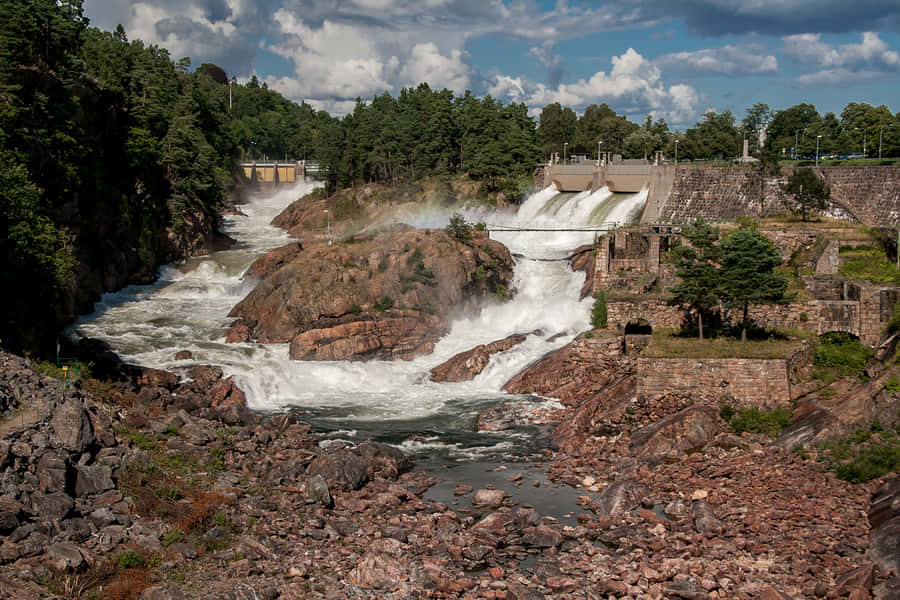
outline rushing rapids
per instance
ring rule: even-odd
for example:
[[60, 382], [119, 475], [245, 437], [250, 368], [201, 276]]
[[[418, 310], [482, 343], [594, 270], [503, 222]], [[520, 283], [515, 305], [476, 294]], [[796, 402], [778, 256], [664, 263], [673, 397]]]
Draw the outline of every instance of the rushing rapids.
[[[227, 312], [251, 290], [255, 282], [243, 274], [259, 255], [289, 241], [284, 232], [268, 224], [286, 205], [312, 188], [308, 183], [257, 199], [241, 207], [246, 216], [226, 217], [224, 231], [238, 241], [233, 248], [162, 269], [159, 281], [151, 286], [135, 286], [104, 297], [93, 314], [81, 319], [73, 328], [74, 335], [104, 339], [128, 362], [176, 371], [195, 364], [220, 365], [246, 393], [250, 408], [267, 412], [300, 410], [315, 427], [333, 437], [375, 438], [401, 445], [412, 452], [464, 459], [509, 451], [528, 452], [530, 436], [519, 434], [476, 434], [471, 430], [477, 411], [511, 398], [500, 389], [508, 379], [545, 354], [565, 344], [589, 327], [590, 299], [579, 300], [584, 274], [572, 272], [565, 258], [576, 246], [593, 242], [593, 232], [497, 232], [492, 235], [517, 255], [514, 297], [509, 302], [487, 305], [478, 316], [456, 320], [449, 335], [438, 343], [433, 354], [408, 362], [299, 362], [289, 360], [287, 345], [225, 344], [223, 334], [230, 322]], [[514, 215], [491, 215], [491, 221], [509, 224], [578, 225], [633, 221], [643, 206], [647, 194], [613, 194], [605, 188], [594, 193], [558, 194], [552, 187], [532, 195]], [[428, 376], [430, 369], [460, 352], [510, 335], [540, 330], [543, 335], [529, 335], [524, 343], [494, 356], [487, 368], [472, 381], [459, 383], [433, 383]], [[192, 359], [175, 360], [176, 352], [189, 349]], [[520, 398], [524, 402], [543, 402], [536, 398]]]

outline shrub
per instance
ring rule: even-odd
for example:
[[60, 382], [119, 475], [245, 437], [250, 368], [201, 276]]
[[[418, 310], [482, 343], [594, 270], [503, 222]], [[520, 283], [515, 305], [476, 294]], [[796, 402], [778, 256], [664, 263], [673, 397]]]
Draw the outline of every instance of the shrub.
[[724, 403], [720, 405], [719, 415], [726, 422], [730, 423], [736, 412], [734, 408], [730, 404]]
[[592, 325], [594, 329], [606, 328], [608, 323], [607, 300], [606, 292], [598, 292], [595, 296], [595, 301], [592, 309], [591, 320]]
[[742, 409], [731, 420], [732, 429], [737, 433], [747, 432], [756, 433], [762, 433], [774, 438], [778, 436], [783, 428], [790, 424], [792, 415], [790, 409], [780, 408], [769, 411], [764, 411], [754, 407], [747, 409]]
[[851, 335], [843, 333], [830, 333], [821, 336], [821, 342], [815, 350], [813, 358], [813, 365], [818, 368], [813, 372], [817, 378], [827, 383], [841, 376], [847, 376], [862, 373], [868, 360], [873, 356], [873, 352]]
[[900, 392], [900, 379], [895, 375], [889, 378], [885, 383], [884, 390], [889, 393], [895, 393]]
[[458, 213], [454, 213], [451, 217], [449, 223], [445, 229], [448, 235], [452, 238], [463, 243], [470, 241], [472, 237], [473, 226], [465, 220], [462, 214]]
[[163, 536], [162, 543], [165, 548], [173, 544], [182, 542], [184, 539], [184, 533], [180, 530], [176, 528], [172, 528], [167, 530]]
[[389, 309], [393, 307], [394, 303], [392, 299], [387, 296], [383, 296], [374, 303], [373, 308], [377, 311], [384, 311]]
[[138, 567], [142, 565], [144, 561], [142, 556], [137, 552], [133, 550], [126, 550], [114, 556], [112, 560], [121, 570]]
[[860, 429], [847, 437], [822, 445], [825, 452], [825, 460], [829, 468], [834, 471], [839, 478], [854, 483], [860, 483], [877, 478], [900, 469], [900, 440], [894, 433], [884, 431], [876, 420], [868, 429]]

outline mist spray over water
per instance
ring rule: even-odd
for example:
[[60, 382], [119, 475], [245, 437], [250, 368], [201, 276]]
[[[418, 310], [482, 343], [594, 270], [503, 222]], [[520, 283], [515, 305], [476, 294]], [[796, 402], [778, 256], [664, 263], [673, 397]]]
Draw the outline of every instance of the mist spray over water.
[[[478, 442], [445, 439], [449, 431], [471, 432], [475, 412], [509, 398], [500, 389], [512, 376], [550, 351], [563, 346], [588, 327], [592, 299], [578, 300], [585, 274], [572, 272], [565, 258], [577, 247], [594, 242], [592, 232], [496, 232], [491, 235], [517, 256], [512, 300], [489, 304], [477, 315], [457, 320], [432, 353], [409, 361], [331, 362], [290, 361], [287, 344], [224, 344], [224, 333], [231, 321], [226, 315], [257, 283], [243, 275], [256, 258], [290, 240], [284, 232], [269, 225], [271, 219], [291, 202], [313, 189], [308, 183], [265, 197], [258, 197], [240, 208], [247, 216], [228, 216], [223, 229], [238, 242], [233, 248], [193, 260], [180, 267], [163, 267], [159, 281], [151, 286], [135, 286], [104, 296], [94, 313], [79, 320], [73, 328], [75, 335], [105, 339], [127, 362], [176, 371], [199, 363], [221, 366], [245, 392], [250, 408], [262, 411], [305, 410], [321, 427], [400, 441], [411, 433], [429, 432], [412, 444], [433, 442], [463, 452], [477, 452]], [[552, 187], [531, 195], [514, 215], [491, 215], [490, 221], [511, 224], [581, 225], [631, 219], [643, 205], [647, 194], [613, 194], [605, 188], [594, 193], [560, 194]], [[470, 383], [433, 383], [428, 371], [460, 352], [517, 333], [526, 333], [540, 331], [509, 351], [494, 356], [488, 367]], [[193, 359], [178, 361], [173, 357], [180, 350], [191, 350]]]

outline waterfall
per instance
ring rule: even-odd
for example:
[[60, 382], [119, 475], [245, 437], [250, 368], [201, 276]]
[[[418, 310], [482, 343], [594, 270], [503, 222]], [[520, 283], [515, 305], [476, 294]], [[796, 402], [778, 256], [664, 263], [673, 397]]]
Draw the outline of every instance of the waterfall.
[[[233, 248], [162, 269], [159, 281], [149, 286], [133, 286], [103, 297], [93, 314], [83, 317], [71, 328], [75, 336], [101, 338], [110, 344], [127, 362], [177, 371], [196, 364], [219, 365], [245, 391], [250, 408], [262, 411], [302, 410], [320, 428], [401, 442], [411, 434], [426, 433], [404, 443], [414, 446], [437, 444], [463, 455], [483, 450], [485, 438], [472, 439], [472, 420], [476, 411], [509, 398], [500, 388], [510, 377], [551, 350], [559, 348], [588, 328], [592, 299], [578, 300], [585, 275], [572, 272], [565, 258], [577, 246], [594, 242], [593, 232], [497, 232], [491, 235], [509, 247], [516, 257], [513, 299], [489, 304], [477, 315], [456, 320], [432, 354], [411, 361], [329, 362], [299, 362], [288, 359], [288, 344], [224, 344], [224, 333], [231, 321], [226, 315], [256, 284], [243, 274], [256, 257], [289, 241], [284, 232], [269, 225], [270, 220], [292, 201], [312, 189], [308, 183], [265, 197], [256, 197], [240, 208], [247, 216], [228, 216], [223, 229], [238, 241]], [[573, 225], [631, 220], [641, 210], [647, 194], [614, 194], [605, 188], [594, 193], [560, 194], [551, 188], [535, 193], [523, 203], [516, 215], [491, 215], [491, 220], [510, 224], [535, 223]], [[430, 369], [462, 351], [514, 334], [541, 330], [543, 335], [529, 335], [525, 342], [494, 357], [488, 367], [471, 382], [434, 384], [428, 376]], [[174, 360], [178, 350], [191, 350], [191, 360]], [[514, 443], [495, 439], [489, 445]], [[438, 225], [447, 224], [447, 214]]]

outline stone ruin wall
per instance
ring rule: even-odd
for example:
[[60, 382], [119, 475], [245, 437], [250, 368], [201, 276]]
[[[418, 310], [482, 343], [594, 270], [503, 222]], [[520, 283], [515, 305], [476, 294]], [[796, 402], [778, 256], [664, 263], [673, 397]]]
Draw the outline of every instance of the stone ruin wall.
[[[651, 178], [651, 188], [643, 219], [670, 222], [686, 222], [701, 216], [709, 220], [732, 220], [740, 216], [761, 218], [784, 213], [785, 207], [780, 186], [785, 183], [793, 172], [794, 167], [783, 167], [781, 176], [760, 181], [752, 166], [734, 166], [718, 167], [699, 165], [679, 165]], [[889, 226], [900, 222], [900, 166], [831, 166], [812, 168], [830, 185], [833, 204], [829, 211], [833, 216], [853, 218], [870, 227]]]
[[791, 388], [789, 359], [745, 359], [647, 358], [639, 357], [637, 363], [636, 393], [639, 398], [652, 398], [671, 393], [691, 394], [701, 392], [718, 395], [741, 407], [757, 407], [768, 409], [790, 406]]

